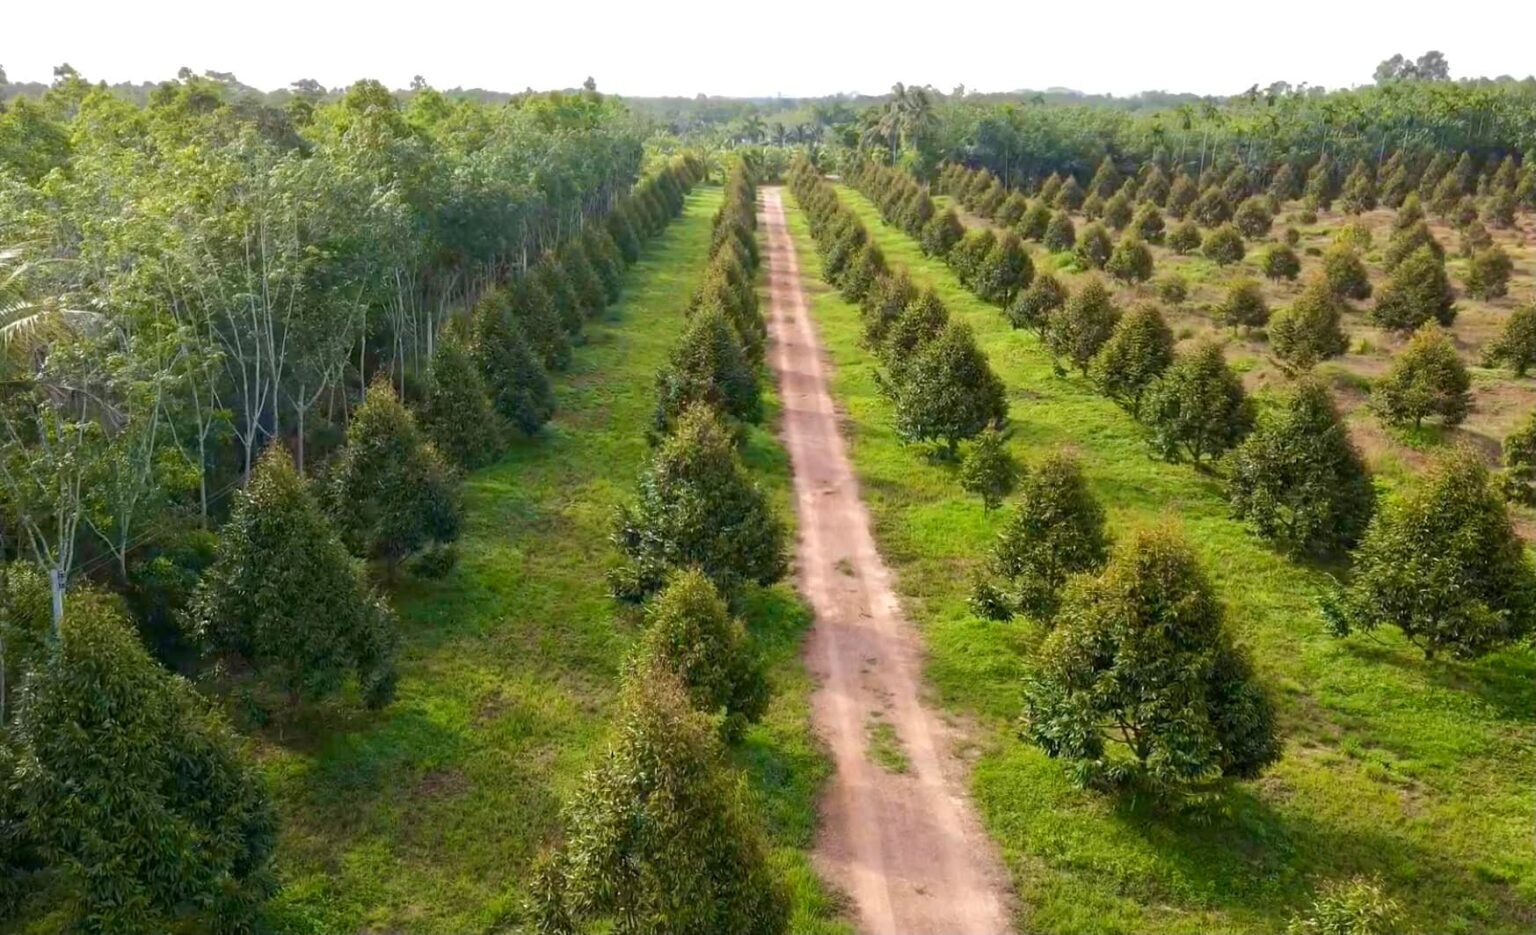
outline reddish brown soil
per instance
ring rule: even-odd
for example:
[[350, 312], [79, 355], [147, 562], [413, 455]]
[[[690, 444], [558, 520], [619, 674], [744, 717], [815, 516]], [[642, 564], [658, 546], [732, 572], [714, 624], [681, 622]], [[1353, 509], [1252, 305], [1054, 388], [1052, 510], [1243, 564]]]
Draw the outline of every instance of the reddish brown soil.
[[[922, 649], [895, 596], [891, 573], [878, 554], [828, 389], [827, 366], [807, 305], [793, 245], [786, 228], [780, 189], [764, 189], [761, 219], [767, 242], [765, 257], [770, 289], [770, 358], [783, 402], [783, 438], [791, 459], [799, 527], [797, 550], [798, 585], [816, 616], [807, 647], [808, 666], [819, 683], [813, 699], [813, 719], [835, 763], [835, 774], [824, 794], [816, 858], [822, 872], [850, 896], [860, 932], [872, 933], [985, 935], [1010, 931], [1006, 875], [967, 798], [965, 764], [954, 755], [954, 733], [921, 702]], [[868, 742], [872, 717], [892, 726], [906, 761], [904, 772], [873, 761]]]

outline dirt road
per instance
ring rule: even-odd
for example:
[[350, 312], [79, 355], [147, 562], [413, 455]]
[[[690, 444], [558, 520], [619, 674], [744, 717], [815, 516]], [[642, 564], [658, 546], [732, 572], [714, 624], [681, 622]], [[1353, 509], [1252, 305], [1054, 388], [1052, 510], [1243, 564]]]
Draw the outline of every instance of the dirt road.
[[792, 464], [799, 533], [797, 548], [798, 585], [814, 609], [815, 621], [807, 646], [808, 664], [819, 685], [812, 702], [815, 726], [830, 748], [836, 771], [823, 800], [817, 860], [823, 872], [853, 899], [860, 931], [870, 935], [944, 933], [986, 935], [1009, 932], [1005, 874], [966, 797], [964, 765], [952, 756], [950, 730], [920, 702], [921, 649], [894, 596], [891, 574], [878, 554], [831, 400], [821, 346], [808, 309], [779, 188], [765, 188], [761, 216], [771, 297], [768, 321], [772, 344], [770, 358], [783, 398], [783, 434]]

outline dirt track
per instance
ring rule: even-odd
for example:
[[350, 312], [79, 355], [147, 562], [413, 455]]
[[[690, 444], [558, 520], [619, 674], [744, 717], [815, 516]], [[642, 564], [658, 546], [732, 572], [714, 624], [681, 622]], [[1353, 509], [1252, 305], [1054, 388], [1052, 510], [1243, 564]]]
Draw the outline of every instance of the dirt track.
[[[816, 857], [822, 872], [852, 897], [861, 933], [987, 935], [1009, 932], [1005, 874], [965, 795], [964, 765], [952, 756], [950, 730], [921, 703], [921, 649], [895, 598], [890, 573], [878, 554], [830, 397], [821, 345], [808, 311], [793, 245], [786, 228], [780, 189], [765, 188], [761, 215], [771, 300], [767, 316], [772, 343], [770, 358], [783, 398], [783, 434], [792, 464], [799, 533], [797, 548], [798, 585], [814, 610], [815, 621], [807, 647], [808, 665], [820, 684], [813, 698], [814, 724], [831, 751], [836, 773], [824, 795]], [[871, 729], [894, 733], [901, 752], [878, 763], [870, 756]]]

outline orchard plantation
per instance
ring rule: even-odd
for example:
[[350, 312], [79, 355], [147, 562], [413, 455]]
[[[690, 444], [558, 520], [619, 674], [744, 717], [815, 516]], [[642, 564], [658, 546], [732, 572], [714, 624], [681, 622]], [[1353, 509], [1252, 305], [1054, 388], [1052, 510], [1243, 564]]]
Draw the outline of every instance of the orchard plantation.
[[[897, 84], [888, 94], [810, 99], [622, 98], [596, 88], [516, 93], [304, 81], [267, 93], [220, 72], [110, 87], [60, 65], [51, 84], [0, 83], [0, 931], [35, 933], [239, 932], [840, 933], [863, 928], [867, 894], [838, 875], [826, 800], [847, 753], [827, 736], [822, 591], [892, 596], [921, 651], [922, 696], [846, 713], [872, 774], [909, 789], [936, 775], [899, 712], [929, 705], [946, 724], [940, 748], [1018, 932], [1527, 932], [1536, 926], [1536, 731], [1536, 78], [1453, 80], [1441, 54], [1383, 60], [1370, 85], [1335, 91], [1283, 82], [1226, 97], [966, 92]], [[879, 555], [823, 554], [811, 540], [816, 509], [796, 418], [834, 413], [860, 505]]]

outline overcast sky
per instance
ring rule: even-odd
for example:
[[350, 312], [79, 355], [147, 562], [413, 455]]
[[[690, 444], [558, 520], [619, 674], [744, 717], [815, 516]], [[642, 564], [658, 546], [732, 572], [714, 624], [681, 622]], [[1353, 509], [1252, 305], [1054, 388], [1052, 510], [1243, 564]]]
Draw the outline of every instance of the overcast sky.
[[173, 77], [179, 66], [232, 72], [246, 84], [272, 90], [304, 77], [335, 87], [368, 76], [402, 88], [418, 73], [439, 89], [459, 86], [511, 91], [575, 86], [591, 74], [603, 91], [632, 95], [814, 96], [838, 92], [882, 92], [895, 81], [992, 91], [1063, 86], [1088, 92], [1124, 94], [1153, 89], [1223, 94], [1278, 80], [1334, 87], [1368, 83], [1377, 62], [1398, 51], [1413, 57], [1432, 47], [1445, 52], [1455, 77], [1509, 74], [1522, 77], [1536, 70], [1536, 0], [1496, 0], [1454, 7], [1415, 0], [1282, 0], [1266, 3], [1196, 0], [1159, 4], [1113, 0], [1047, 4], [1016, 0], [859, 3], [835, 0], [744, 3], [727, 0], [538, 0], [403, 2], [396, 0], [265, 0], [239, 5], [223, 0], [77, 0], [61, 5], [32, 0], [10, 0], [0, 12], [0, 62], [12, 81], [49, 81], [53, 65], [68, 61], [89, 79], [152, 81]]

